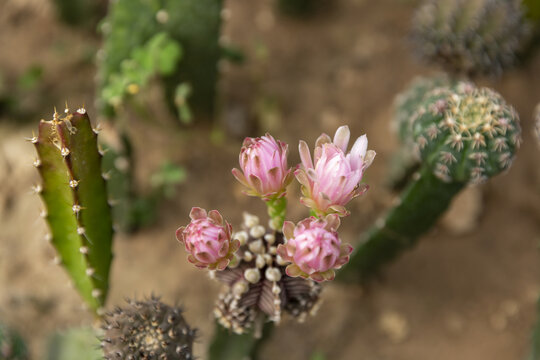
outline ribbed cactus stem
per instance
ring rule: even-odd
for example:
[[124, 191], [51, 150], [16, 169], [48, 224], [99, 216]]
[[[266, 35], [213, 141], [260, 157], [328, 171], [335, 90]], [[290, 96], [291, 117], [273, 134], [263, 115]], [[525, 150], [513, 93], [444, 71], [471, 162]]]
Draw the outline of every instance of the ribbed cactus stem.
[[270, 200], [266, 202], [268, 213], [271, 223], [273, 229], [279, 230], [283, 227], [283, 223], [286, 215], [286, 211], [287, 201], [285, 197], [275, 198]]
[[104, 304], [107, 296], [109, 272], [112, 259], [112, 239], [113, 235], [111, 210], [107, 200], [106, 183], [101, 171], [101, 155], [98, 150], [97, 135], [93, 129], [85, 109], [80, 109], [72, 113], [67, 110], [62, 116], [55, 112], [52, 121], [41, 120], [39, 127], [39, 135], [32, 139], [38, 154], [38, 159], [34, 164], [38, 169], [43, 183], [35, 188], [40, 194], [46, 207], [43, 215], [49, 226], [51, 233], [48, 237], [57, 251], [58, 262], [67, 270], [74, 283], [74, 285], [91, 309], [97, 312]]
[[366, 279], [375, 274], [382, 266], [398, 257], [403, 251], [413, 247], [421, 235], [430, 229], [449, 206], [453, 197], [467, 184], [463, 182], [444, 182], [434, 175], [431, 169], [424, 167], [415, 177], [411, 184], [406, 188], [395, 206], [369, 230], [365, 233], [364, 237], [351, 256], [350, 262], [338, 274], [338, 278], [344, 280]]

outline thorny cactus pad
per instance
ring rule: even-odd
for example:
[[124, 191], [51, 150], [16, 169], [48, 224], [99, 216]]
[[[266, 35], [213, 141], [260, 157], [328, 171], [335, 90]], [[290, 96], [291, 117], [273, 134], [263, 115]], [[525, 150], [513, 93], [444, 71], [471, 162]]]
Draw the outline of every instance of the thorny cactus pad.
[[479, 183], [509, 168], [514, 158], [515, 152], [521, 141], [521, 133], [518, 116], [514, 108], [508, 105], [500, 95], [491, 89], [474, 87], [471, 83], [460, 82], [455, 89], [439, 88], [429, 93], [429, 97], [410, 118], [411, 137], [415, 144], [415, 149], [425, 165], [430, 167], [438, 178], [446, 182], [464, 182]]
[[71, 114], [67, 108], [62, 116], [55, 112], [51, 121], [42, 120], [39, 125], [39, 135], [30, 139], [37, 149], [38, 157], [34, 163], [38, 170], [43, 182], [33, 189], [41, 195], [46, 208], [42, 213], [52, 232], [45, 237], [57, 250], [56, 261], [66, 269], [71, 277], [75, 286], [89, 306], [95, 311], [102, 307], [107, 297], [109, 273], [112, 257], [112, 242], [113, 234], [111, 210], [107, 200], [106, 182], [101, 172], [101, 155], [98, 150], [96, 131], [92, 128], [86, 109], [82, 108]]
[[238, 334], [242, 334], [255, 325], [260, 327], [267, 317], [275, 322], [279, 322], [284, 311], [303, 321], [307, 315], [316, 313], [321, 287], [315, 281], [298, 278], [293, 278], [286, 275], [285, 268], [286, 262], [277, 253], [277, 247], [284, 242], [283, 234], [279, 231], [268, 231], [259, 222], [258, 217], [245, 213], [244, 217], [243, 230], [234, 234], [235, 239], [239, 240], [241, 244], [238, 254], [240, 261], [236, 267], [229, 267], [223, 271], [211, 273], [216, 279], [228, 285], [227, 289], [221, 294], [215, 308], [215, 315], [220, 324]]
[[300, 141], [299, 150], [302, 163], [300, 168], [294, 172], [301, 185], [302, 195], [301, 202], [310, 208], [320, 217], [330, 213], [336, 213], [343, 217], [349, 214], [345, 206], [350, 200], [362, 194], [367, 190], [367, 186], [360, 183], [366, 168], [370, 166], [375, 156], [375, 152], [367, 149], [368, 141], [365, 135], [358, 138], [355, 142], [350, 152], [346, 153], [350, 137], [350, 132], [348, 126], [342, 126], [337, 131], [332, 142], [328, 135], [323, 134], [317, 139], [314, 152], [314, 159], [312, 160], [308, 145], [305, 141]]
[[106, 360], [120, 359], [133, 360], [139, 359], [182, 360], [188, 360], [193, 359], [192, 346], [197, 331], [190, 327], [182, 316], [182, 310], [177, 307], [171, 307], [161, 302], [158, 298], [152, 297], [151, 299], [144, 301], [127, 300], [127, 305], [106, 315], [103, 327], [105, 334], [102, 340], [102, 346]]
[[226, 268], [234, 257], [234, 254], [240, 246], [240, 241], [231, 239], [232, 233], [232, 226], [226, 222], [218, 211], [212, 210], [208, 213], [203, 209], [194, 206], [190, 213], [191, 223], [186, 227], [181, 227], [177, 230], [176, 235], [179, 242], [184, 244], [186, 249], [190, 254], [187, 260], [200, 268], [204, 268], [222, 270]]
[[513, 64], [527, 37], [528, 30], [519, 1], [497, 0], [428, 0], [417, 12], [413, 21], [413, 37], [417, 52], [426, 61], [439, 63], [452, 72], [470, 75], [481, 74], [499, 74], [505, 68]]

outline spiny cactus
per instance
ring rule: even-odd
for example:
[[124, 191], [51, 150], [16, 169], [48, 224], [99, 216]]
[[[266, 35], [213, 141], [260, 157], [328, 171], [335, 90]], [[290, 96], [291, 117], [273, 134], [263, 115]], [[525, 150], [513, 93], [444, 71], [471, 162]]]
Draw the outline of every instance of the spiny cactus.
[[500, 74], [503, 69], [513, 65], [516, 59], [516, 55], [522, 48], [527, 38], [528, 30], [520, 3], [512, 0], [428, 0], [416, 13], [413, 22], [413, 39], [416, 50], [420, 57], [429, 62], [438, 63], [450, 71], [471, 76], [479, 74]]
[[0, 360], [28, 360], [29, 356], [26, 346], [22, 338], [15, 332], [6, 326], [0, 323]]
[[421, 168], [405, 190], [395, 206], [366, 233], [362, 243], [358, 246], [349, 263], [339, 275], [342, 278], [359, 276], [364, 279], [373, 274], [385, 263], [395, 258], [404, 250], [414, 245], [419, 236], [428, 230], [449, 205], [452, 199], [465, 185], [479, 183], [509, 168], [521, 141], [518, 115], [512, 107], [506, 104], [503, 98], [492, 90], [484, 88], [475, 88], [471, 83], [460, 82], [453, 88], [436, 88], [428, 93], [419, 107], [409, 119], [407, 134], [414, 143], [415, 151], [421, 162]]
[[142, 359], [150, 359], [171, 360], [175, 359], [186, 360], [193, 359], [192, 350], [193, 341], [196, 335], [196, 330], [190, 327], [182, 316], [182, 310], [177, 307], [172, 307], [163, 303], [157, 298], [153, 296], [145, 301], [128, 300], [127, 305], [106, 315], [103, 327], [105, 333], [102, 342], [102, 346], [106, 360], [121, 359], [131, 360]]
[[[186, 96], [187, 83], [193, 92], [187, 101], [197, 114], [210, 115], [214, 112], [216, 85], [218, 74], [217, 65], [221, 55], [221, 49], [218, 43], [221, 23], [222, 0], [119, 0], [111, 3], [108, 16], [102, 27], [105, 39], [100, 68], [100, 86], [104, 90], [115, 76], [119, 76], [125, 63], [129, 62], [134, 49], [141, 48], [154, 36], [159, 33], [164, 33], [182, 48], [182, 59], [173, 63], [173, 70], [163, 77], [166, 101], [172, 109], [176, 109], [175, 97]], [[103, 93], [101, 100], [105, 109], [110, 104]], [[183, 84], [179, 91], [178, 86]]]
[[52, 121], [41, 120], [39, 127], [39, 135], [30, 139], [36, 148], [38, 156], [34, 163], [42, 179], [42, 184], [35, 186], [34, 190], [40, 194], [46, 208], [42, 214], [51, 229], [47, 238], [57, 250], [56, 261], [66, 269], [71, 277], [75, 286], [92, 310], [96, 311], [103, 306], [107, 296], [109, 273], [112, 257], [112, 241], [113, 235], [111, 210], [107, 200], [106, 182], [102, 176], [101, 155], [98, 150], [96, 131], [92, 127], [85, 109], [81, 108], [71, 114], [67, 108], [64, 114], [58, 114], [55, 110]]

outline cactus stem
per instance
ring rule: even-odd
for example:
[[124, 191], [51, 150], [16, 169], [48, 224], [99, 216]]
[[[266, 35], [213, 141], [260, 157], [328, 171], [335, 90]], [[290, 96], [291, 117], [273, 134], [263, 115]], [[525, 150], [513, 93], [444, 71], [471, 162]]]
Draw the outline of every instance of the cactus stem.
[[33, 166], [37, 168], [39, 168], [41, 165], [42, 164], [40, 159], [35, 159], [33, 162]]
[[39, 184], [35, 185], [34, 184], [31, 188], [31, 191], [35, 194], [40, 194], [43, 190], [42, 186]]
[[79, 248], [80, 253], [86, 255], [90, 252], [89, 251], [88, 247], [84, 246], [83, 246]]
[[76, 214], [78, 214], [82, 209], [82, 207], [80, 205], [76, 204], [75, 203], [72, 207], [73, 212]]

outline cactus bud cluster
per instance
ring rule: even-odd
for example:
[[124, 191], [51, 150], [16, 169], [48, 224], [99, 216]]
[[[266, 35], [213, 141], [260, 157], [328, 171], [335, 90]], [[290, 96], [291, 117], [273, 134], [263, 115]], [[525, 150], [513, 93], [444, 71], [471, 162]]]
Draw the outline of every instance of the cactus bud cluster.
[[409, 119], [408, 127], [415, 151], [425, 164], [430, 167], [438, 178], [447, 182], [479, 183], [509, 168], [521, 141], [521, 132], [518, 115], [514, 108], [508, 105], [499, 94], [489, 88], [478, 88], [467, 82], [458, 82], [454, 88], [437, 88], [426, 94], [424, 100]]
[[426, 61], [440, 64], [450, 71], [457, 73], [469, 75], [484, 74], [499, 74], [502, 70], [515, 62], [517, 53], [521, 50], [529, 33], [521, 5], [519, 1], [497, 0], [428, 0], [417, 11], [413, 21], [413, 29], [412, 34], [417, 53]]
[[220, 324], [236, 333], [241, 334], [252, 328], [257, 319], [263, 314], [275, 322], [279, 322], [284, 311], [292, 315], [300, 321], [304, 320], [307, 316], [316, 312], [321, 286], [312, 280], [287, 276], [285, 269], [287, 262], [276, 253], [279, 245], [284, 243], [283, 234], [279, 231], [269, 231], [259, 223], [259, 218], [253, 215], [244, 213], [243, 230], [235, 233], [234, 238], [240, 242], [241, 246], [237, 253], [240, 259], [237, 267], [229, 267], [222, 271], [216, 271], [213, 275], [219, 281], [227, 285], [226, 289], [219, 297], [214, 312], [217, 319]]
[[105, 316], [102, 328], [105, 334], [102, 340], [102, 347], [106, 360], [120, 359], [133, 360], [139, 359], [180, 360], [188, 360], [193, 359], [192, 346], [197, 331], [190, 327], [184, 319], [180, 308], [168, 306], [154, 296], [145, 301], [128, 300], [126, 306], [117, 309]]

